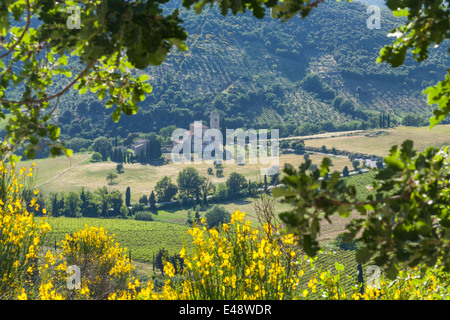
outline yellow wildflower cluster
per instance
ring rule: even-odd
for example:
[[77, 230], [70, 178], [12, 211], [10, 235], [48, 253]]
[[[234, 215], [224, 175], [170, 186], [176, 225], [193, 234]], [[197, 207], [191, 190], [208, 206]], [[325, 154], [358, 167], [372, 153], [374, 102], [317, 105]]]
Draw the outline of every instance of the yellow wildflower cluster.
[[316, 276], [311, 279], [308, 285], [313, 293], [319, 292], [320, 298], [332, 300], [343, 300], [348, 298], [351, 296], [351, 292], [347, 292], [352, 288], [347, 288], [343, 283], [345, 279], [344, 266], [336, 261], [334, 271], [331, 267], [324, 271], [325, 270], [320, 269], [316, 271]]
[[[293, 235], [269, 238], [266, 234], [251, 226], [248, 220], [244, 221], [245, 217], [245, 212], [236, 211], [232, 216], [230, 224], [224, 224], [218, 229], [209, 229], [203, 224], [194, 227], [188, 231], [192, 238], [193, 248], [190, 252], [185, 246], [180, 252], [180, 256], [184, 258], [184, 265], [183, 280], [179, 286], [175, 282], [167, 281], [163, 289], [161, 298], [186, 299], [288, 299], [294, 298], [294, 293], [298, 286], [301, 274], [295, 251], [291, 249], [295, 242]], [[174, 267], [167, 261], [164, 267], [165, 274], [170, 278], [174, 278]], [[140, 295], [141, 298], [153, 298], [156, 296], [150, 297]]]
[[373, 288], [367, 287], [364, 295], [355, 294], [355, 299], [403, 300], [441, 300], [450, 298], [450, 277], [448, 273], [443, 271], [442, 267], [438, 267], [439, 263], [433, 267], [426, 267], [422, 268], [418, 266], [411, 268], [400, 270], [396, 279], [392, 281], [388, 281], [381, 279], [380, 284], [380, 288]]
[[[62, 252], [55, 256], [49, 251], [43, 256], [38, 266], [30, 269], [38, 274], [38, 287], [34, 290], [21, 288], [16, 294], [16, 299], [36, 299], [49, 300], [72, 299], [105, 299], [112, 295], [126, 296], [130, 292], [136, 296], [136, 288], [140, 284], [132, 277], [131, 273], [134, 268], [126, 254], [125, 249], [120, 247], [114, 240], [112, 236], [107, 235], [103, 228], [87, 227], [67, 236], [61, 243]], [[75, 266], [79, 268], [79, 287], [69, 287], [69, 279], [68, 266]]]
[[[34, 274], [38, 257], [39, 249], [43, 236], [51, 229], [45, 217], [39, 220], [35, 219], [33, 214], [27, 210], [27, 204], [24, 200], [24, 194], [31, 184], [31, 180], [34, 163], [28, 170], [24, 167], [17, 171], [14, 163], [7, 165], [0, 162], [0, 258], [0, 299], [7, 299], [19, 296], [24, 299], [27, 296], [25, 288], [31, 288], [35, 285]], [[37, 210], [36, 198], [33, 198], [29, 207], [33, 209]], [[40, 191], [36, 190], [34, 196]]]
[[101, 227], [87, 227], [67, 236], [61, 243], [62, 251], [59, 259], [69, 265], [75, 265], [80, 267], [80, 272], [82, 276], [82, 288], [80, 294], [85, 293], [89, 295], [89, 298], [98, 299], [106, 299], [110, 294], [118, 292], [130, 290], [130, 282], [136, 280], [131, 276], [134, 267], [126, 253], [126, 248], [122, 248], [114, 239], [113, 235], [108, 235], [106, 231]]
[[[192, 239], [192, 246], [184, 246], [180, 252], [184, 267], [181, 274], [176, 272], [177, 268], [165, 260], [164, 265], [165, 282], [162, 288], [156, 289], [152, 281], [144, 285], [132, 276], [134, 267], [127, 256], [127, 252], [103, 228], [87, 227], [67, 236], [61, 243], [61, 253], [53, 255], [49, 250], [45, 254], [40, 251], [45, 235], [50, 229], [44, 208], [39, 208], [36, 197], [40, 190], [30, 191], [34, 167], [16, 170], [14, 163], [7, 165], [0, 162], [0, 258], [0, 299], [185, 299], [295, 299], [300, 298], [347, 299], [384, 299], [388, 300], [403, 299], [448, 299], [450, 295], [450, 277], [440, 267], [426, 268], [412, 268], [401, 270], [396, 280], [392, 281], [381, 279], [379, 288], [367, 286], [363, 294], [347, 292], [343, 283], [344, 267], [336, 263], [336, 270], [320, 270], [313, 265], [315, 260], [301, 255], [295, 250], [298, 241], [293, 234], [281, 235], [276, 226], [266, 224], [258, 229], [245, 219], [245, 212], [236, 211], [231, 218], [231, 222], [210, 230], [204, 221], [187, 232]], [[81, 285], [74, 290], [67, 287], [68, 266], [79, 266]], [[33, 213], [40, 210], [45, 215], [36, 219]], [[305, 270], [310, 274], [310, 278], [302, 279]], [[310, 270], [306, 270], [304, 262], [312, 264]]]
[[355, 300], [376, 300], [382, 298], [385, 293], [385, 289], [384, 288], [385, 282], [383, 282], [383, 289], [381, 286], [380, 288], [369, 286], [365, 286], [365, 289], [363, 294], [356, 292], [351, 296]]

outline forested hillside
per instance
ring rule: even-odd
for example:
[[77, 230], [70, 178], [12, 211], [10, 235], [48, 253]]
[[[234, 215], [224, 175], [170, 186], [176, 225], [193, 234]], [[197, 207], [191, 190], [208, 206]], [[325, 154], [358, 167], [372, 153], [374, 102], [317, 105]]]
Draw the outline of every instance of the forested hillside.
[[[440, 79], [450, 65], [443, 46], [435, 49], [424, 63], [418, 64], [408, 58], [404, 65], [396, 69], [375, 62], [381, 48], [392, 40], [386, 35], [401, 21], [383, 8], [380, 30], [367, 28], [366, 21], [369, 16], [363, 3], [327, 1], [304, 20], [297, 16], [284, 24], [267, 18], [259, 20], [248, 14], [223, 18], [216, 9], [206, 10], [200, 15], [182, 10], [181, 16], [188, 34], [188, 52], [173, 51], [163, 65], [140, 71], [150, 76], [153, 91], [141, 105], [138, 115], [124, 116], [115, 124], [109, 115], [112, 110], [107, 108], [91, 94], [78, 95], [73, 89], [60, 99], [56, 120], [61, 125], [63, 138], [72, 148], [88, 147], [96, 137], [103, 136], [125, 138], [131, 132], [157, 132], [170, 124], [186, 129], [193, 120], [203, 120], [207, 125], [210, 111], [219, 111], [227, 128], [280, 128], [280, 136], [312, 134], [321, 131], [336, 131], [379, 127], [380, 113], [389, 114], [391, 126], [399, 123], [410, 112], [428, 119], [434, 107], [428, 106], [422, 90]], [[172, 10], [178, 6], [174, 3], [168, 5], [167, 10]]]

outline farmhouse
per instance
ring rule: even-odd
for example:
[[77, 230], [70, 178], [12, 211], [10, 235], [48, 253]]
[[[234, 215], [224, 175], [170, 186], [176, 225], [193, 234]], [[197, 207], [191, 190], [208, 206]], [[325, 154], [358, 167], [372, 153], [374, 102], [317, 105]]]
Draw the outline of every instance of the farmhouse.
[[172, 146], [182, 143], [186, 140], [190, 139], [191, 145], [191, 150], [195, 149], [194, 148], [194, 141], [199, 138], [202, 142], [202, 150], [210, 143], [207, 141], [203, 141], [203, 136], [206, 130], [210, 129], [219, 129], [220, 123], [220, 115], [217, 113], [210, 113], [210, 127], [203, 124], [199, 121], [192, 122], [189, 126], [189, 130], [186, 130], [182, 139], [174, 141]]
[[132, 148], [134, 152], [134, 155], [137, 156], [143, 151], [145, 153], [147, 150], [147, 142], [149, 141], [142, 139], [138, 139], [137, 141], [136, 139], [134, 146], [133, 144]]

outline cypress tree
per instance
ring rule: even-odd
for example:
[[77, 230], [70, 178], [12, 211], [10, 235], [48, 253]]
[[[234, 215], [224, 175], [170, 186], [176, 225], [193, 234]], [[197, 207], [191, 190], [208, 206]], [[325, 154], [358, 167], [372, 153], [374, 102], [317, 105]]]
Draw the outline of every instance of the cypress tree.
[[152, 154], [152, 160], [156, 160], [160, 158], [162, 155], [161, 149], [161, 145], [159, 141], [160, 140], [154, 139], [152, 142], [152, 149], [153, 147]]
[[221, 130], [220, 128], [222, 135], [223, 146], [224, 145], [226, 145], [226, 132], [225, 119], [222, 119], [221, 124]]
[[57, 216], [59, 216], [59, 203], [57, 194], [56, 193], [52, 196], [51, 201], [52, 215], [56, 217]]
[[85, 210], [87, 207], [87, 197], [84, 190], [84, 187], [83, 187], [80, 193], [81, 206], [80, 207], [81, 214], [83, 215], [85, 214]]
[[149, 200], [150, 210], [154, 211], [155, 209], [156, 211], [156, 200], [155, 195], [153, 189], [150, 195]]
[[152, 159], [152, 155], [153, 157], [152, 152], [153, 150], [152, 149], [151, 142], [149, 141], [147, 141], [146, 145], [147, 145], [146, 149], [146, 153], [145, 157], [146, 162], [150, 162]]
[[131, 206], [130, 199], [131, 201], [131, 193], [129, 185], [126, 190], [125, 201], [127, 207]]
[[359, 293], [361, 294], [364, 294], [365, 290], [364, 285], [364, 280], [362, 266], [360, 262], [357, 267], [357, 280], [359, 287], [360, 285], [360, 289]]

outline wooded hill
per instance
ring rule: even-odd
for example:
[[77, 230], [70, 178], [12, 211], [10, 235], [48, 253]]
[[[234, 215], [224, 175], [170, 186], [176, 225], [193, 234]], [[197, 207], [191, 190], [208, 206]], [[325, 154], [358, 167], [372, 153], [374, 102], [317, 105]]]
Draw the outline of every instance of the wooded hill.
[[[381, 48], [394, 40], [386, 35], [402, 21], [386, 9], [382, 9], [381, 29], [368, 29], [366, 23], [370, 13], [366, 13], [366, 5], [358, 2], [325, 1], [304, 20], [298, 16], [285, 23], [266, 18], [259, 20], [249, 14], [222, 17], [215, 7], [198, 15], [191, 11], [181, 10], [185, 28], [189, 34], [187, 43], [189, 50], [185, 52], [172, 51], [167, 60], [160, 66], [138, 71], [149, 75], [153, 91], [140, 106], [139, 114], [132, 116], [123, 116], [117, 124], [108, 115], [113, 111], [107, 108], [91, 94], [80, 95], [72, 90], [62, 97], [56, 121], [60, 122], [63, 140], [69, 141], [74, 138], [86, 140], [86, 146], [99, 136], [124, 138], [131, 132], [150, 133], [171, 125], [187, 129], [193, 120], [203, 120], [207, 125], [210, 111], [218, 111], [227, 128], [280, 128], [280, 136], [312, 134], [322, 131], [338, 131], [379, 127], [381, 112], [390, 116], [390, 125], [397, 125], [408, 112], [423, 116], [424, 122], [435, 108], [428, 105], [422, 90], [442, 78], [450, 63], [443, 45], [433, 50], [427, 60], [419, 64], [408, 58], [403, 66], [393, 69], [388, 65], [375, 63]], [[175, 1], [166, 5], [169, 11], [179, 7]]]

